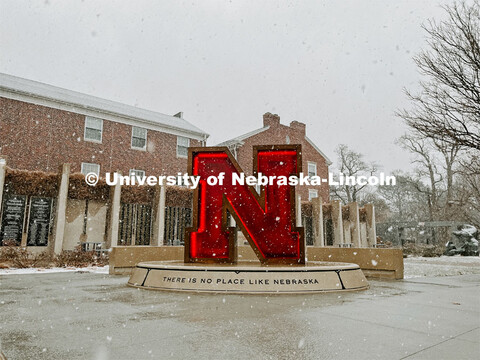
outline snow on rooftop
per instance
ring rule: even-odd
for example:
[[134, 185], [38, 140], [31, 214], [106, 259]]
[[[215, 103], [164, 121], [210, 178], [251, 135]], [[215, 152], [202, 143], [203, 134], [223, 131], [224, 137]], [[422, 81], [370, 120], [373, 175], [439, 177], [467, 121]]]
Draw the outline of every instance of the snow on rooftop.
[[112, 101], [46, 84], [6, 74], [0, 73], [0, 96], [10, 93], [22, 95], [32, 99], [31, 103], [35, 103], [35, 99], [51, 101], [72, 106], [74, 112], [76, 108], [93, 110], [98, 112], [136, 120], [171, 129], [178, 130], [193, 134], [199, 137], [208, 137], [207, 133], [180, 117], [168, 115]]

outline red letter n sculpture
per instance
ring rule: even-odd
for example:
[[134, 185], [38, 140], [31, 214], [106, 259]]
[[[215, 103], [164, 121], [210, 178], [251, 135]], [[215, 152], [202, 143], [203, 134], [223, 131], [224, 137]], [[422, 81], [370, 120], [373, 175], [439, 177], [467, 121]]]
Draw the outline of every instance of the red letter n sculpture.
[[[291, 264], [305, 264], [305, 249], [303, 228], [295, 228], [295, 188], [287, 184], [283, 185], [277, 184], [277, 178], [281, 176], [288, 177], [294, 175], [298, 176], [301, 171], [301, 145], [283, 145], [279, 146], [254, 146], [254, 176], [258, 173], [268, 177], [275, 176], [273, 183], [262, 186], [259, 196], [252, 186], [233, 184], [233, 174], [241, 174], [242, 170], [226, 147], [189, 148], [189, 174], [200, 177], [200, 183], [194, 194], [193, 207], [193, 227], [187, 230], [185, 236], [185, 262], [212, 262], [235, 263], [237, 259], [236, 246], [236, 232], [234, 227], [229, 227], [227, 214], [227, 210], [235, 220], [259, 259], [264, 264], [278, 263]], [[209, 185], [206, 180], [210, 177], [219, 178], [220, 173], [224, 173], [223, 184]]]

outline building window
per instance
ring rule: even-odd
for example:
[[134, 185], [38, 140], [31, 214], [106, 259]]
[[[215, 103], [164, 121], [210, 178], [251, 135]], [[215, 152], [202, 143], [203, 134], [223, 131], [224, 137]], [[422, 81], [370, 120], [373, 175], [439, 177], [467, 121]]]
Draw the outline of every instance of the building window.
[[317, 164], [313, 162], [308, 162], [308, 175], [309, 177], [316, 176], [317, 174]]
[[190, 140], [191, 139], [179, 136], [177, 138], [177, 157], [184, 157], [184, 158], [188, 157], [188, 149], [190, 145]]
[[131, 177], [132, 176], [143, 178], [145, 176], [145, 172], [144, 170], [130, 169], [129, 173]]
[[97, 175], [101, 174], [100, 173], [100, 166], [99, 164], [89, 163], [82, 163], [81, 166], [81, 173], [85, 175], [89, 173], [94, 173]]
[[87, 116], [86, 116], [85, 119], [84, 140], [88, 141], [97, 142], [102, 143], [103, 121], [104, 120], [96, 118]]
[[318, 196], [318, 190], [313, 189], [309, 189], [309, 200], [310, 202], [313, 198], [317, 198]]
[[143, 128], [136, 127], [132, 127], [132, 135], [131, 146], [133, 149], [146, 150], [147, 136], [147, 130]]

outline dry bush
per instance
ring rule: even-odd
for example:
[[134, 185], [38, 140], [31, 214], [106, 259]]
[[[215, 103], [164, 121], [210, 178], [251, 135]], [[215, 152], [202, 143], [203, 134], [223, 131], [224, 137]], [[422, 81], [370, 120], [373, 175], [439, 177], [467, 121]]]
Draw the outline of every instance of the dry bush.
[[430, 257], [437, 257], [442, 256], [445, 250], [443, 246], [439, 245], [432, 245], [420, 244], [408, 243], [403, 246], [403, 253], [405, 257], [409, 255], [413, 256]]
[[96, 260], [95, 265], [100, 266], [105, 266], [109, 265], [109, 254], [108, 252], [104, 252], [100, 254], [102, 255], [96, 257]]
[[49, 268], [54, 266], [63, 267], [73, 266], [74, 267], [83, 267], [92, 265], [103, 266], [108, 265], [108, 254], [97, 255], [96, 251], [82, 251], [79, 247], [72, 251], [63, 251], [61, 254], [57, 255], [47, 251], [35, 254], [27, 250], [27, 248], [17, 246], [13, 243], [10, 243], [0, 247], [0, 262], [3, 267], [25, 268], [34, 267], [38, 267]]
[[90, 200], [105, 201], [109, 200], [110, 194], [110, 186], [107, 185], [105, 179], [100, 178], [98, 182], [95, 186], [90, 186], [86, 184], [85, 179], [85, 175], [78, 173], [70, 174], [69, 181], [68, 197], [73, 199], [82, 200]]
[[361, 222], [365, 222], [367, 221], [367, 217], [366, 210], [363, 206], [362, 208], [359, 208], [359, 221]]
[[28, 248], [16, 246], [15, 242], [9, 241], [0, 248], [0, 262], [4, 263], [9, 264], [13, 267], [17, 268], [40, 267], [51, 267], [54, 259], [54, 256], [50, 253], [46, 251], [38, 254], [33, 254], [26, 249]]
[[88, 265], [94, 262], [94, 255], [95, 255], [93, 251], [83, 251], [79, 249], [76, 249], [72, 251], [63, 250], [56, 258], [55, 261], [56, 266], [61, 267], [73, 266], [76, 267], [83, 267]]
[[14, 241], [8, 240], [4, 242], [4, 244], [0, 250], [0, 261], [6, 263], [10, 264], [15, 267], [22, 268], [30, 267], [31, 262], [30, 258], [30, 254], [28, 252], [26, 248], [22, 247], [16, 246]]
[[185, 187], [177, 186], [166, 186], [166, 206], [179, 207], [192, 208], [193, 193], [194, 191]]
[[151, 186], [141, 185], [135, 185], [133, 186], [126, 186], [122, 187], [121, 196], [121, 202], [131, 204], [135, 203], [138, 204], [148, 204], [146, 205], [152, 204], [155, 196], [155, 187]]
[[55, 257], [55, 265], [59, 267], [65, 267], [69, 266], [78, 267], [83, 267], [91, 265], [98, 265], [103, 266], [108, 264], [108, 255], [100, 255], [99, 257], [95, 251], [83, 251], [80, 247], [76, 247], [75, 250], [68, 251], [66, 250], [62, 251], [59, 255]]
[[312, 202], [308, 202], [302, 201], [301, 206], [301, 212], [303, 216], [312, 217], [313, 215], [313, 207]]
[[332, 208], [331, 203], [324, 203], [322, 206], [323, 216], [326, 220], [327, 219], [331, 218], [332, 210]]
[[51, 252], [45, 251], [37, 254], [34, 254], [31, 259], [31, 267], [38, 267], [49, 268], [53, 266], [54, 264], [55, 257]]
[[7, 167], [5, 179], [5, 192], [11, 192], [17, 195], [35, 195], [40, 196], [55, 197], [58, 191], [59, 174], [55, 173], [50, 173], [39, 171], [18, 170]]

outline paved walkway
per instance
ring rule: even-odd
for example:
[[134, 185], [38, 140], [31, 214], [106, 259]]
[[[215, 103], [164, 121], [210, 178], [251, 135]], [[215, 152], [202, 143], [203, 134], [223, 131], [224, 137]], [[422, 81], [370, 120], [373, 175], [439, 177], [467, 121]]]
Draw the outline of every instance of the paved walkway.
[[206, 295], [149, 291], [125, 287], [126, 277], [81, 273], [60, 273], [56, 274], [0, 276], [0, 346], [8, 359], [166, 359], [306, 359], [478, 359], [480, 352], [480, 277], [475, 275], [412, 279], [403, 281], [371, 281], [371, 289], [361, 292], [335, 294], [272, 296]]

